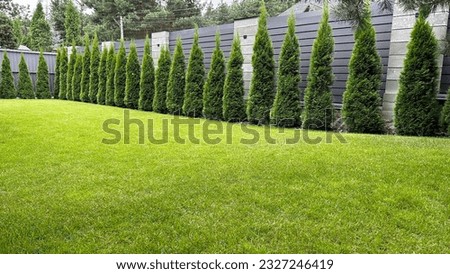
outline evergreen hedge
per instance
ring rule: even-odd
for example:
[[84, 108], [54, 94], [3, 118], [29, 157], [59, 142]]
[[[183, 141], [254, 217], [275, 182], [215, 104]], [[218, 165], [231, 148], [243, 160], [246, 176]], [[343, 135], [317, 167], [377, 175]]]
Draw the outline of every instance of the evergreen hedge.
[[94, 38], [92, 42], [92, 49], [90, 61], [90, 67], [89, 88], [89, 94], [90, 102], [93, 103], [97, 103], [97, 96], [99, 85], [99, 75], [100, 57], [100, 53], [99, 44], [97, 36], [95, 32]]
[[243, 71], [242, 66], [244, 59], [241, 51], [240, 40], [239, 36], [237, 34], [234, 38], [229, 59], [227, 67], [227, 72], [224, 85], [223, 106], [223, 117], [225, 121], [234, 122], [241, 122], [245, 120], [246, 116], [245, 104], [244, 99], [244, 86]]
[[85, 40], [84, 50], [83, 57], [83, 65], [81, 81], [81, 87], [80, 100], [83, 102], [90, 102], [89, 92], [90, 72], [90, 59], [91, 55], [90, 48], [90, 40], [87, 34], [86, 33]]
[[153, 100], [155, 92], [155, 73], [152, 55], [151, 50], [149, 37], [147, 36], [145, 41], [141, 72], [140, 81], [139, 104], [138, 108], [141, 110], [151, 111], [153, 108]]
[[138, 109], [140, 86], [140, 66], [138, 57], [135, 43], [133, 41], [130, 46], [130, 50], [127, 61], [126, 66], [126, 84], [125, 91], [124, 104], [129, 108], [134, 109]]
[[115, 62], [116, 58], [115, 49], [113, 44], [111, 44], [108, 52], [107, 63], [107, 74], [106, 89], [105, 104], [107, 105], [114, 106], [114, 82], [115, 66]]
[[35, 97], [33, 87], [33, 85], [25, 59], [23, 54], [21, 54], [21, 57], [19, 65], [19, 72], [18, 89], [17, 87], [18, 92], [18, 96], [22, 99], [34, 99]]
[[370, 5], [367, 1], [364, 10], [364, 16], [355, 33], [355, 43], [349, 65], [349, 74], [343, 98], [343, 106], [342, 113], [347, 127], [350, 132], [367, 133], [382, 133], [384, 130], [384, 122], [382, 118], [380, 106], [381, 106], [381, 98], [379, 92], [381, 81], [382, 66], [380, 57], [377, 52], [376, 45], [375, 31], [371, 22]]
[[441, 115], [443, 129], [449, 136], [450, 134], [450, 89], [447, 93], [447, 100], [442, 111], [442, 117]]
[[303, 128], [326, 130], [330, 129], [334, 119], [333, 110], [331, 86], [334, 78], [332, 67], [334, 47], [334, 40], [331, 27], [329, 23], [329, 16], [328, 5], [326, 5], [323, 11], [323, 14], [318, 33], [313, 45], [309, 70], [307, 81], [307, 86], [304, 99], [304, 110], [302, 115], [303, 123]]
[[191, 117], [202, 117], [203, 101], [203, 92], [205, 76], [205, 70], [203, 60], [203, 53], [199, 45], [199, 39], [198, 28], [195, 29], [194, 39], [189, 58], [186, 76], [185, 95], [183, 105], [183, 112], [186, 116]]
[[75, 42], [73, 42], [70, 57], [68, 63], [67, 73], [66, 78], [66, 96], [67, 100], [74, 100], [72, 92], [72, 81], [74, 68], [77, 57], [77, 51], [75, 46]]
[[10, 60], [6, 51], [4, 51], [3, 59], [1, 67], [1, 72], [0, 93], [0, 99], [11, 99], [16, 98], [16, 92], [15, 87], [14, 80], [11, 68]]
[[439, 128], [439, 108], [436, 97], [438, 92], [438, 87], [437, 83], [438, 77], [437, 57], [438, 51], [438, 44], [432, 29], [421, 11], [417, 20], [411, 33], [411, 38], [407, 48], [407, 53], [404, 62], [404, 66], [400, 76], [399, 87], [395, 108], [395, 126], [398, 134], [403, 135], [430, 136], [435, 135]]
[[275, 91], [275, 64], [272, 45], [267, 27], [267, 13], [264, 2], [265, 1], [261, 1], [260, 16], [258, 22], [258, 27], [253, 48], [252, 63], [253, 71], [247, 106], [247, 113], [249, 122], [256, 124], [267, 124], [270, 120], [270, 111], [274, 103]]
[[39, 56], [38, 67], [37, 75], [36, 94], [36, 98], [39, 99], [47, 99], [51, 98], [49, 82], [49, 77], [48, 66], [46, 62], [42, 51], [41, 51]]
[[272, 123], [278, 126], [285, 127], [297, 127], [301, 125], [300, 118], [301, 113], [300, 98], [300, 91], [299, 84], [301, 80], [300, 71], [300, 46], [297, 38], [295, 34], [295, 18], [293, 12], [288, 19], [288, 29], [283, 42], [279, 59], [278, 82], [277, 91], [271, 114]]
[[72, 79], [72, 95], [75, 101], [81, 101], [80, 95], [81, 93], [81, 81], [82, 77], [83, 61], [83, 55], [79, 53], [76, 57], [76, 63], [75, 61], [74, 71]]
[[180, 115], [182, 112], [184, 98], [185, 88], [185, 77], [186, 73], [185, 62], [185, 56], [184, 56], [181, 38], [177, 38], [176, 47], [174, 51], [172, 62], [170, 69], [167, 91], [167, 95], [166, 102], [168, 112], [172, 114], [176, 114]]
[[126, 53], [124, 45], [124, 41], [121, 41], [120, 47], [116, 57], [115, 67], [114, 80], [114, 102], [115, 106], [121, 107], [125, 107], [124, 100], [125, 95], [126, 79]]
[[98, 83], [97, 102], [98, 104], [105, 105], [105, 101], [107, 85], [107, 65], [108, 51], [107, 49], [103, 49], [102, 51], [99, 68], [98, 71], [98, 77], [99, 81]]
[[203, 112], [204, 116], [208, 119], [221, 120], [223, 117], [223, 93], [225, 78], [225, 60], [223, 52], [220, 48], [220, 34], [218, 31], [216, 34], [216, 44], [215, 49], [212, 55], [210, 68], [204, 88], [203, 101], [204, 101]]
[[60, 72], [61, 54], [61, 48], [58, 48], [57, 51], [55, 69], [54, 87], [53, 90], [53, 98], [56, 99], [57, 99], [59, 94], [60, 80]]
[[67, 73], [68, 59], [68, 55], [67, 50], [64, 46], [63, 48], [62, 46], [61, 51], [59, 70], [60, 74], [59, 83], [59, 93], [58, 95], [59, 99], [67, 100], [66, 96], [67, 84], [66, 79]]
[[158, 68], [156, 69], [155, 80], [155, 94], [153, 102], [153, 111], [160, 113], [167, 113], [166, 98], [167, 90], [169, 75], [171, 64], [171, 58], [169, 50], [165, 47], [161, 48], [160, 56], [158, 62]]

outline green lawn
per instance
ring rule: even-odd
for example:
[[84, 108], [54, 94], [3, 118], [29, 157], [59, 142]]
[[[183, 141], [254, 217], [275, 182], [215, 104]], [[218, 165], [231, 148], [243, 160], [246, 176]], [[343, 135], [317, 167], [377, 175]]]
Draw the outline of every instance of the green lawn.
[[[234, 125], [232, 138], [235, 144], [176, 143], [171, 134], [168, 144], [137, 144], [137, 127], [133, 126], [130, 144], [103, 145], [102, 139], [112, 137], [101, 129], [104, 120], [111, 118], [123, 119], [124, 109], [82, 103], [53, 100], [0, 100], [0, 253], [450, 253], [450, 139], [345, 134], [346, 144], [334, 138], [332, 143], [307, 144], [304, 140], [295, 145], [269, 144], [263, 140], [251, 145], [237, 143], [240, 138], [250, 136]], [[161, 132], [161, 120], [172, 116], [131, 110], [131, 118], [155, 119], [157, 129]], [[276, 134], [280, 141], [294, 131]], [[324, 132], [312, 132], [310, 137], [326, 136]], [[186, 135], [188, 126], [182, 126], [181, 135]], [[199, 137], [202, 129], [196, 125], [196, 133]], [[264, 128], [252, 127], [262, 134]]]

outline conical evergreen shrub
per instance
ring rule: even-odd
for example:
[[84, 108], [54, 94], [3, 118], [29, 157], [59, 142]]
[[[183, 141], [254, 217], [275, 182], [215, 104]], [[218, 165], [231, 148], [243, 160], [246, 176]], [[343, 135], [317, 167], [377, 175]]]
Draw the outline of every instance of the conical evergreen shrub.
[[89, 94], [90, 102], [93, 103], [97, 103], [97, 97], [99, 82], [99, 77], [100, 55], [99, 43], [98, 41], [97, 34], [95, 34], [92, 43], [92, 49], [90, 61], [90, 68], [89, 89]]
[[171, 58], [169, 50], [165, 46], [161, 50], [160, 56], [158, 62], [158, 66], [156, 70], [155, 77], [155, 94], [153, 102], [153, 111], [160, 113], [167, 113], [166, 99], [170, 68], [171, 66]]
[[77, 57], [77, 50], [75, 44], [75, 42], [73, 42], [70, 57], [68, 63], [67, 73], [66, 78], [66, 96], [67, 100], [75, 100], [73, 99], [72, 90], [72, 81], [74, 68]]
[[121, 42], [120, 47], [116, 57], [115, 69], [114, 78], [114, 102], [115, 106], [121, 107], [125, 107], [124, 100], [125, 95], [126, 79], [126, 53], [123, 40]]
[[448, 91], [447, 96], [447, 100], [442, 111], [441, 117], [443, 129], [449, 136], [450, 134], [450, 91]]
[[21, 57], [19, 65], [19, 72], [18, 89], [17, 87], [18, 92], [18, 96], [22, 99], [33, 99], [35, 98], [33, 85], [25, 59], [23, 54], [21, 54]]
[[247, 115], [250, 123], [259, 124], [268, 124], [270, 120], [270, 111], [274, 103], [275, 91], [275, 64], [272, 45], [267, 27], [267, 13], [264, 2], [261, 0], [260, 16], [258, 22], [258, 27], [253, 48], [252, 62], [253, 70], [252, 77], [247, 106]]
[[81, 83], [81, 87], [80, 100], [83, 102], [90, 102], [89, 92], [90, 80], [90, 59], [91, 55], [90, 46], [90, 40], [87, 34], [85, 37], [84, 51], [83, 56], [83, 65]]
[[437, 81], [439, 76], [437, 64], [438, 44], [432, 29], [421, 11], [417, 20], [411, 33], [411, 38], [408, 44], [403, 69], [400, 76], [399, 86], [399, 91], [396, 99], [395, 112], [395, 126], [398, 134], [402, 135], [425, 136], [432, 136], [436, 134], [439, 128], [439, 108], [436, 97], [438, 92], [438, 88]]
[[111, 44], [111, 45], [108, 52], [107, 65], [107, 76], [106, 89], [105, 104], [107, 105], [114, 106], [114, 85], [115, 67], [115, 63], [116, 57], [114, 45]]
[[102, 51], [99, 68], [98, 71], [98, 77], [99, 81], [98, 83], [97, 102], [98, 104], [105, 105], [105, 101], [107, 84], [107, 65], [108, 51], [107, 49], [103, 49]]
[[76, 62], [74, 67], [74, 71], [72, 79], [72, 95], [75, 101], [81, 101], [80, 95], [81, 93], [81, 84], [83, 65], [83, 55], [79, 53], [76, 57]]
[[237, 34], [234, 38], [230, 55], [228, 62], [227, 68], [227, 72], [224, 85], [223, 106], [223, 117], [225, 121], [234, 122], [243, 122], [246, 118], [246, 114], [244, 98], [244, 86], [243, 71], [242, 67], [244, 59], [241, 51], [240, 40]]
[[124, 102], [127, 108], [136, 109], [138, 108], [140, 85], [140, 66], [136, 46], [133, 41], [130, 46], [130, 50], [127, 61], [126, 66], [126, 84]]
[[168, 112], [172, 114], [176, 114], [180, 115], [182, 112], [184, 98], [185, 88], [185, 80], [186, 71], [185, 64], [185, 56], [184, 56], [181, 38], [177, 38], [176, 47], [174, 51], [172, 62], [170, 69], [167, 91], [167, 95], [166, 102]]
[[58, 48], [57, 51], [55, 69], [55, 74], [53, 88], [53, 98], [56, 99], [57, 99], [59, 95], [60, 79], [60, 72], [61, 54], [61, 48]]
[[210, 68], [204, 88], [203, 100], [204, 102], [203, 112], [204, 116], [208, 119], [221, 120], [223, 117], [223, 93], [225, 78], [225, 60], [223, 52], [220, 48], [220, 34], [218, 31], [216, 34], [216, 44], [215, 49], [212, 55]]
[[301, 80], [300, 71], [300, 48], [298, 40], [295, 34], [295, 18], [292, 13], [288, 20], [288, 29], [284, 39], [279, 59], [278, 80], [277, 92], [271, 114], [272, 123], [278, 126], [285, 127], [297, 127], [301, 125], [300, 118], [301, 113], [300, 100], [300, 91], [299, 84]]
[[37, 99], [47, 99], [51, 98], [50, 92], [49, 81], [49, 77], [48, 66], [46, 62], [42, 51], [41, 50], [39, 57], [38, 67], [37, 78], [36, 91], [36, 95]]
[[149, 38], [147, 36], [145, 41], [141, 72], [140, 81], [139, 104], [139, 109], [142, 110], [151, 111], [153, 108], [153, 100], [155, 92], [155, 72], [154, 67]]
[[0, 94], [0, 99], [11, 99], [16, 98], [16, 93], [13, 75], [12, 73], [10, 61], [8, 55], [6, 51], [4, 51], [3, 59], [1, 69], [1, 73]]
[[67, 82], [66, 75], [67, 77], [68, 57], [67, 48], [63, 47], [61, 50], [61, 56], [59, 68], [60, 75], [59, 82], [59, 96], [58, 94], [59, 99], [67, 100], [66, 94], [67, 90]]
[[203, 90], [205, 78], [205, 70], [203, 60], [203, 53], [199, 45], [199, 39], [198, 28], [195, 31], [193, 44], [191, 50], [189, 59], [188, 64], [186, 76], [185, 95], [183, 105], [183, 112], [186, 116], [193, 117], [202, 117], [203, 101]]
[[370, 4], [367, 0], [365, 7], [364, 17], [356, 30], [355, 37], [355, 43], [349, 65], [349, 75], [346, 84], [346, 89], [343, 96], [343, 107], [342, 112], [346, 126], [350, 132], [367, 133], [382, 133], [384, 130], [384, 122], [381, 115], [381, 98], [379, 93], [379, 89], [381, 85], [381, 77], [382, 69], [381, 60], [376, 48], [375, 30], [371, 22]]

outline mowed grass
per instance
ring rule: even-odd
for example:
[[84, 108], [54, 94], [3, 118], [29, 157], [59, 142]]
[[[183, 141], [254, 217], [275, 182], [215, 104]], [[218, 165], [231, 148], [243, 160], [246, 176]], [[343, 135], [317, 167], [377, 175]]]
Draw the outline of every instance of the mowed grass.
[[[239, 144], [238, 139], [252, 137], [235, 124], [228, 133], [234, 144], [223, 141], [216, 145], [175, 142], [171, 132], [167, 144], [138, 143], [137, 126], [133, 125], [130, 136], [131, 144], [104, 145], [101, 140], [112, 136], [102, 130], [103, 121], [112, 118], [120, 119], [121, 125], [110, 126], [123, 132], [124, 109], [56, 100], [0, 100], [0, 253], [450, 253], [450, 139], [344, 134], [347, 143], [341, 143], [334, 137], [332, 143], [309, 144], [302, 139], [298, 144], [270, 144], [263, 138], [255, 144]], [[161, 136], [162, 120], [173, 116], [131, 110], [130, 117], [145, 121], [154, 119], [156, 136]], [[271, 132], [280, 140], [294, 134], [294, 129], [279, 133]], [[309, 132], [309, 138], [326, 137], [324, 132]], [[183, 125], [179, 136], [187, 137], [188, 125]], [[202, 135], [202, 127], [197, 125], [194, 130], [197, 137]], [[265, 129], [261, 127], [250, 127], [262, 135]], [[211, 136], [226, 139], [227, 133]]]

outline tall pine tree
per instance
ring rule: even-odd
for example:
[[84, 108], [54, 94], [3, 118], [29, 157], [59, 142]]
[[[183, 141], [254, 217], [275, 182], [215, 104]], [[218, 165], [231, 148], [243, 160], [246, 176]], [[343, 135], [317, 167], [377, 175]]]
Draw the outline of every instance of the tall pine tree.
[[130, 50], [127, 61], [126, 66], [126, 84], [125, 91], [124, 104], [129, 108], [133, 109], [137, 109], [139, 100], [140, 82], [140, 66], [135, 43], [132, 41], [130, 46]]
[[115, 66], [115, 62], [116, 58], [115, 49], [113, 44], [111, 44], [109, 50], [108, 49], [107, 66], [107, 76], [106, 89], [105, 104], [107, 105], [114, 106], [114, 84]]
[[21, 54], [21, 58], [19, 64], [19, 75], [18, 86], [17, 91], [18, 89], [18, 96], [22, 99], [34, 99], [35, 97], [34, 92], [33, 85], [29, 72], [28, 67], [23, 54]]
[[90, 59], [91, 55], [90, 48], [90, 41], [88, 35], [86, 34], [85, 38], [85, 42], [83, 58], [83, 66], [81, 83], [81, 87], [80, 100], [83, 102], [90, 102], [89, 93], [90, 71]]
[[70, 58], [69, 58], [67, 71], [66, 80], [66, 96], [67, 100], [74, 100], [72, 92], [72, 81], [74, 68], [77, 57], [77, 50], [75, 44], [75, 42], [73, 42], [71, 50]]
[[74, 71], [72, 79], [72, 95], [74, 100], [77, 101], [81, 101], [80, 95], [81, 93], [81, 84], [83, 65], [83, 55], [79, 53], [76, 57], [76, 63], [75, 61]]
[[64, 19], [65, 37], [65, 41], [66, 43], [70, 43], [74, 40], [77, 45], [81, 42], [81, 16], [79, 11], [75, 5], [72, 0], [69, 0], [65, 8]]
[[42, 51], [41, 50], [39, 57], [37, 76], [36, 93], [36, 97], [39, 99], [47, 99], [51, 98], [50, 92], [49, 81], [49, 75], [47, 62], [46, 62]]
[[99, 42], [97, 36], [95, 32], [94, 38], [92, 42], [92, 49], [90, 61], [90, 68], [89, 89], [89, 94], [90, 102], [93, 103], [97, 103], [97, 96], [99, 81], [99, 73], [98, 73], [100, 62], [100, 55]]
[[161, 50], [160, 56], [158, 62], [158, 66], [156, 70], [155, 79], [155, 94], [153, 102], [153, 111], [160, 113], [167, 113], [166, 98], [167, 90], [169, 75], [171, 64], [171, 58], [169, 50], [165, 46]]
[[126, 79], [126, 53], [123, 40], [121, 42], [120, 47], [116, 57], [114, 77], [114, 102], [115, 106], [121, 107], [125, 107], [124, 100], [125, 95]]
[[98, 77], [99, 81], [98, 83], [97, 102], [98, 104], [105, 105], [105, 101], [107, 85], [107, 65], [108, 51], [105, 47], [102, 51], [101, 56], [100, 63], [98, 71]]
[[142, 110], [151, 111], [152, 109], [153, 100], [155, 92], [155, 73], [153, 61], [151, 52], [150, 41], [147, 34], [145, 42], [144, 49], [141, 72], [140, 81], [139, 104], [139, 109]]
[[167, 90], [167, 94], [166, 103], [168, 112], [172, 114], [176, 114], [181, 115], [182, 111], [185, 89], [185, 77], [186, 73], [185, 62], [185, 56], [184, 56], [181, 38], [178, 38], [177, 41], [176, 46], [173, 57], [169, 75], [169, 80]]
[[59, 81], [59, 96], [58, 94], [59, 99], [67, 100], [66, 99], [67, 84], [66, 80], [67, 72], [68, 61], [68, 57], [67, 48], [63, 47], [61, 49], [61, 57], [59, 67], [60, 76]]
[[29, 34], [30, 42], [30, 46], [32, 50], [39, 50], [41, 49], [46, 51], [51, 49], [52, 41], [52, 35], [50, 26], [46, 19], [42, 4], [41, 2], [38, 2], [36, 9], [33, 14], [30, 26], [30, 36]]
[[3, 59], [1, 67], [1, 72], [0, 93], [0, 99], [11, 99], [16, 98], [16, 92], [15, 88], [13, 75], [12, 73], [10, 61], [8, 55], [6, 51], [4, 51]]

